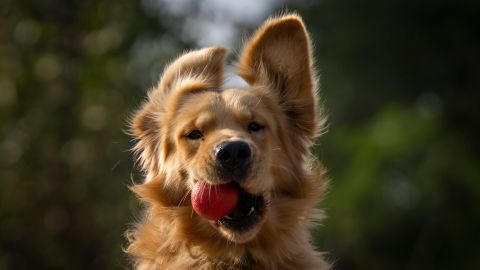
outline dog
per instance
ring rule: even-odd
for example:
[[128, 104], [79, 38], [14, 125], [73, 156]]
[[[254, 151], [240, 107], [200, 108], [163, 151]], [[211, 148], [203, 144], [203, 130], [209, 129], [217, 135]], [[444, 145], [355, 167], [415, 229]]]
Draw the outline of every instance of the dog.
[[[270, 269], [330, 269], [324, 253], [316, 251], [312, 245], [309, 230], [322, 216], [322, 212], [315, 208], [328, 186], [323, 167], [310, 153], [313, 140], [323, 131], [325, 119], [317, 101], [317, 80], [309, 35], [300, 16], [296, 14], [287, 14], [268, 19], [245, 44], [238, 61], [238, 75], [248, 83], [247, 87], [223, 89], [226, 48], [210, 47], [183, 54], [166, 67], [158, 84], [149, 93], [147, 99], [131, 120], [132, 133], [136, 140], [134, 149], [145, 178], [142, 183], [133, 185], [131, 189], [145, 205], [145, 216], [126, 234], [129, 241], [126, 251], [133, 259], [135, 269]], [[212, 204], [211, 198], [220, 200]]]

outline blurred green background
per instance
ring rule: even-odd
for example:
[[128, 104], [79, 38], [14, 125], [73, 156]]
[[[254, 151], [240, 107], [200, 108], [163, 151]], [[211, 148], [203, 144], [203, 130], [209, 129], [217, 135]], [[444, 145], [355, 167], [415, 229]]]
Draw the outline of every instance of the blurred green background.
[[140, 207], [126, 186], [142, 178], [135, 168], [129, 151], [132, 139], [125, 135], [126, 120], [142, 101], [146, 90], [157, 81], [164, 65], [186, 49], [218, 44], [232, 48], [232, 59], [239, 50], [241, 41], [265, 18], [282, 10], [297, 10], [304, 18], [314, 40], [322, 86], [321, 94], [329, 115], [329, 132], [319, 139], [315, 151], [329, 169], [331, 188], [321, 207], [327, 211], [328, 219], [313, 232], [318, 248], [329, 252], [329, 257], [341, 270], [372, 269], [480, 269], [480, 22], [480, 1], [421, 0], [359, 1], [352, 0], [284, 1], [161, 0], [123, 1], [0, 0], [0, 269], [128, 269], [130, 265], [122, 250], [126, 242], [122, 234], [134, 220]]

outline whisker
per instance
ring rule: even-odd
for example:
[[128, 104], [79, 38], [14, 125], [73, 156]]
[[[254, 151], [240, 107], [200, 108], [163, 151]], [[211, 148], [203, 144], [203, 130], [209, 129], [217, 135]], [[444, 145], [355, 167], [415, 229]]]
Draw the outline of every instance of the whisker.
[[[201, 188], [200, 193], [200, 198], [204, 198], [203, 197], [205, 190], [204, 188]], [[200, 183], [200, 185], [204, 185], [206, 183]]]
[[211, 193], [212, 185], [208, 185], [208, 190], [209, 188], [208, 195], [208, 200], [210, 203], [211, 197]]
[[187, 191], [186, 193], [182, 198], [177, 206], [177, 207], [181, 207], [179, 206], [183, 204], [183, 203], [191, 192], [192, 191]]

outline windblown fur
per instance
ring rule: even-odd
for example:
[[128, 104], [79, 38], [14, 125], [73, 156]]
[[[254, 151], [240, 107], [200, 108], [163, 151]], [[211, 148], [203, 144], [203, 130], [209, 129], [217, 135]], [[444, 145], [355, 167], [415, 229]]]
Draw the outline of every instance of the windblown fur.
[[[314, 70], [309, 36], [300, 17], [292, 14], [267, 20], [246, 44], [239, 59], [238, 72], [250, 86], [243, 89], [222, 89], [225, 48], [213, 47], [186, 53], [178, 58], [166, 68], [157, 87], [151, 90], [147, 100], [132, 120], [133, 135], [137, 140], [135, 148], [139, 163], [146, 176], [144, 182], [130, 187], [145, 205], [144, 216], [127, 234], [129, 242], [126, 252], [133, 257], [136, 269], [302, 269], [329, 269], [321, 253], [312, 246], [309, 230], [323, 215], [315, 208], [327, 186], [322, 166], [311, 155], [309, 149], [313, 140], [323, 128], [324, 119], [317, 106], [317, 80]], [[264, 195], [267, 201], [265, 213], [258, 224], [246, 233], [231, 231], [214, 222], [205, 220], [194, 213], [190, 201], [190, 194], [195, 177], [214, 183], [222, 181], [212, 168], [214, 161], [210, 150], [221, 140], [243, 139], [251, 146], [254, 154], [250, 177], [240, 184], [248, 192]], [[260, 132], [251, 132], [245, 129], [250, 120], [260, 122], [266, 127]], [[189, 140], [184, 134], [193, 129], [202, 130], [202, 140]]]

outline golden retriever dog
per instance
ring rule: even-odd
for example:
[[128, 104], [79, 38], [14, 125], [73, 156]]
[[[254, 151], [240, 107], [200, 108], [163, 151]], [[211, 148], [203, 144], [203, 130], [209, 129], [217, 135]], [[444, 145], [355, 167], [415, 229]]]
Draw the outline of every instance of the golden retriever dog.
[[136, 269], [270, 269], [328, 269], [329, 265], [320, 253], [312, 246], [309, 230], [322, 215], [316, 207], [326, 187], [322, 166], [312, 156], [309, 149], [314, 139], [322, 130], [324, 119], [317, 105], [317, 79], [313, 66], [311, 41], [301, 18], [295, 14], [287, 14], [266, 21], [246, 43], [238, 61], [238, 73], [249, 85], [244, 87], [223, 89], [226, 48], [212, 47], [185, 53], [166, 67], [158, 85], [149, 92], [147, 100], [132, 118], [132, 131], [137, 142], [134, 148], [138, 155], [138, 161], [145, 174], [145, 181], [132, 186], [133, 191], [145, 205], [145, 216], [126, 234], [129, 242], [126, 252], [133, 257]]

